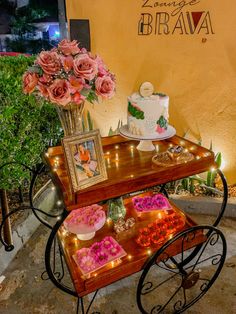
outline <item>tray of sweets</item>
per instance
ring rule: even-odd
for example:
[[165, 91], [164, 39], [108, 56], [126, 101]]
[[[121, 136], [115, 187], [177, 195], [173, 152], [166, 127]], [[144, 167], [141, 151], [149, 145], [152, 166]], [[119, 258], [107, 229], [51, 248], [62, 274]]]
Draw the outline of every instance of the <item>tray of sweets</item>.
[[106, 236], [102, 241], [96, 242], [92, 244], [89, 248], [83, 248], [77, 251], [73, 257], [81, 272], [84, 277], [89, 278], [91, 273], [97, 271], [103, 267], [113, 263], [118, 260], [127, 255], [127, 254], [122, 247], [114, 238], [110, 236]]
[[136, 196], [132, 198], [132, 203], [137, 215], [139, 216], [144, 213], [149, 213], [156, 210], [160, 211], [161, 210], [169, 210], [173, 209], [167, 198], [161, 194], [155, 194], [153, 195], [148, 195]]
[[173, 236], [173, 234], [183, 229], [185, 225], [185, 216], [173, 210], [163, 212], [161, 216], [152, 222], [148, 224], [144, 227], [139, 229], [137, 238], [135, 240], [137, 244], [142, 247], [147, 247], [159, 245], [165, 242]]

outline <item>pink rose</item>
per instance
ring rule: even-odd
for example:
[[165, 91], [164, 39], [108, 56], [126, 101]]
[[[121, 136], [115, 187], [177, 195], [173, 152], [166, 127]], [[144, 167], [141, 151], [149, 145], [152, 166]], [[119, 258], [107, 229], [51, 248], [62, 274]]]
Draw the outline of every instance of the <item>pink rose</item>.
[[73, 67], [73, 57], [71, 56], [65, 56], [67, 57], [62, 56], [60, 57], [62, 65], [66, 73], [68, 73]]
[[35, 73], [30, 72], [26, 72], [23, 76], [23, 90], [25, 94], [31, 94], [34, 90], [38, 82], [38, 75]]
[[98, 76], [104, 76], [108, 75], [108, 72], [104, 63], [102, 59], [98, 56], [97, 55], [95, 61], [97, 62], [98, 66]]
[[40, 78], [39, 76], [39, 82], [44, 83], [42, 84], [47, 84], [51, 82], [52, 78], [52, 76], [47, 74], [43, 74]]
[[70, 76], [69, 78], [70, 88], [71, 93], [75, 93], [77, 91], [79, 92], [84, 88], [85, 84], [85, 80], [82, 78], [78, 78], [74, 76]]
[[41, 95], [42, 96], [46, 98], [48, 98], [49, 94], [48, 96], [48, 90], [47, 85], [44, 84], [40, 82], [38, 82], [38, 86], [37, 86], [39, 91]]
[[110, 76], [104, 76], [102, 77], [98, 77], [95, 82], [95, 86], [97, 94], [103, 97], [104, 98], [110, 98], [113, 96], [115, 89], [115, 83], [111, 78]]
[[48, 91], [50, 101], [59, 105], [64, 106], [71, 102], [71, 97], [70, 93], [69, 86], [68, 82], [66, 80], [56, 79], [53, 83], [53, 84], [49, 86]]
[[73, 102], [79, 105], [85, 100], [85, 97], [78, 92], [77, 92], [73, 95], [72, 100]]
[[74, 60], [74, 67], [73, 65], [75, 75], [79, 77], [82, 77], [88, 80], [92, 80], [98, 72], [98, 67], [96, 61], [91, 58], [86, 54], [79, 54]]
[[61, 66], [60, 59], [57, 53], [56, 52], [46, 51], [42, 51], [39, 55], [36, 61], [37, 64], [41, 66], [42, 69], [46, 74], [53, 75], [57, 74], [61, 69]]
[[79, 49], [78, 44], [76, 40], [71, 41], [67, 39], [63, 39], [58, 45], [58, 49], [65, 55], [74, 55], [80, 52], [80, 47]]

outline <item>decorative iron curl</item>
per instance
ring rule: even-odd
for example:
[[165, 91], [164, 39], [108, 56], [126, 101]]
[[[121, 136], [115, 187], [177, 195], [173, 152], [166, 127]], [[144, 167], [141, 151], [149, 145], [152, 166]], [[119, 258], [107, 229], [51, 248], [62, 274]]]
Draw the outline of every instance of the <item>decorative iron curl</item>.
[[204, 280], [208, 282], [204, 282], [200, 287], [200, 289], [202, 292], [206, 292], [208, 289], [208, 287], [210, 280], [204, 279]]
[[[1, 222], [0, 227], [0, 241], [4, 246], [6, 251], [10, 252], [11, 251], [14, 249], [14, 245], [8, 245], [4, 240], [2, 236], [3, 232], [3, 228], [6, 221], [9, 218], [16, 213], [20, 211], [25, 211], [23, 210], [31, 209], [32, 211], [39, 212], [45, 215], [46, 215], [51, 218], [57, 218], [57, 219], [61, 217], [61, 216], [51, 214], [47, 213], [40, 209], [35, 207], [27, 206], [23, 206], [18, 208], [14, 210], [13, 210], [8, 214], [4, 216]], [[47, 223], [47, 227], [51, 229], [52, 229], [52, 226]]]
[[211, 238], [209, 242], [210, 245], [213, 246], [214, 246], [218, 243], [219, 239], [219, 234], [217, 233], [213, 233], [212, 235], [211, 233]]
[[[212, 226], [205, 225], [203, 226], [198, 226], [192, 227], [178, 234], [167, 242], [155, 253], [146, 265], [140, 278], [137, 289], [137, 302], [139, 309], [143, 314], [154, 313], [165, 313], [167, 307], [173, 306], [174, 313], [181, 313], [185, 311], [200, 299], [209, 289], [217, 278], [223, 266], [226, 255], [226, 241], [223, 233], [219, 230]], [[192, 296], [187, 298], [186, 289], [182, 282], [173, 295], [169, 296], [168, 301], [163, 305], [158, 304], [151, 308], [149, 313], [143, 306], [142, 299], [144, 295], [142, 288], [144, 285], [146, 293], [153, 291], [161, 285], [154, 286], [154, 283], [145, 282], [146, 277], [153, 265], [159, 265], [155, 263], [161, 260], [160, 256], [180, 239], [188, 239], [193, 238], [193, 232], [197, 237], [197, 234], [205, 234], [206, 237], [205, 242], [195, 245], [198, 249], [193, 256], [192, 251], [190, 255], [194, 260], [197, 254], [199, 254], [197, 261], [189, 267], [188, 265], [191, 261], [188, 256], [185, 258], [189, 260], [186, 264], [184, 260], [178, 264], [174, 258], [179, 270], [180, 276], [183, 268], [187, 276], [191, 273], [197, 265], [207, 260], [211, 260], [212, 265], [216, 266], [216, 268], [212, 274], [210, 279], [204, 279], [199, 277], [197, 280], [204, 280], [199, 289], [193, 297]], [[220, 253], [215, 254], [201, 261], [201, 258], [204, 250], [211, 245], [216, 245], [219, 241], [221, 239], [220, 245], [221, 243]], [[183, 291], [183, 295], [181, 299], [180, 295], [180, 290]], [[167, 256], [165, 255], [165, 261]], [[157, 291], [157, 297], [158, 295], [158, 289]], [[189, 233], [190, 236], [186, 235]], [[190, 285], [189, 289], [191, 289]]]
[[[192, 267], [192, 272], [195, 268], [197, 264], [198, 266], [200, 259], [208, 245], [209, 243], [212, 247], [213, 246], [217, 244], [219, 240], [220, 234], [218, 233], [216, 233], [220, 231], [218, 230], [212, 229], [213, 230], [209, 230], [206, 235], [208, 238], [206, 242], [202, 244], [200, 250], [197, 252], [201, 251], [197, 259], [193, 268]], [[221, 233], [221, 237], [222, 239], [222, 235]], [[216, 237], [214, 236], [217, 235]], [[217, 230], [217, 232], [215, 231]]]
[[151, 314], [156, 314], [160, 313], [161, 309], [162, 311], [162, 306], [160, 305], [156, 305], [158, 306], [153, 307], [151, 311]]
[[152, 292], [153, 284], [153, 283], [149, 281], [150, 282], [147, 282], [143, 285], [141, 290], [141, 294], [144, 295], [150, 292], [151, 290]]
[[52, 228], [51, 232], [48, 239], [46, 246], [45, 255], [45, 263], [46, 271], [48, 275], [49, 278], [56, 287], [65, 292], [73, 296], [79, 297], [78, 296], [77, 292], [68, 287], [58, 280], [58, 279], [55, 275], [54, 271], [51, 267], [51, 250], [54, 243], [54, 240], [56, 236], [58, 231], [68, 214], [68, 212], [64, 211], [62, 216], [61, 217]]

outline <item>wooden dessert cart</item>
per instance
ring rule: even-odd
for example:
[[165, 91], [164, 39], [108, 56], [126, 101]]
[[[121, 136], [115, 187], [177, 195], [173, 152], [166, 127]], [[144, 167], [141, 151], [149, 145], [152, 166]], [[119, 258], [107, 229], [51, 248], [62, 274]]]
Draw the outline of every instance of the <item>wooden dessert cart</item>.
[[[215, 164], [213, 152], [182, 138], [177, 136], [161, 141], [153, 142], [156, 147], [156, 152], [142, 152], [136, 149], [137, 142], [117, 136], [103, 138], [102, 141], [108, 179], [102, 182], [73, 194], [66, 167], [62, 147], [50, 147], [45, 155], [45, 163], [50, 171], [52, 180], [58, 193], [59, 201], [63, 207], [63, 213], [59, 216], [56, 224], [52, 227], [45, 221], [40, 218], [43, 223], [52, 229], [46, 246], [45, 257], [46, 271], [43, 276], [47, 275], [50, 280], [61, 290], [78, 298], [77, 307], [77, 312], [88, 313], [99, 289], [137, 272], [142, 271], [137, 287], [137, 303], [139, 310], [143, 313], [181, 313], [191, 306], [205, 294], [217, 278], [223, 266], [226, 255], [226, 241], [221, 231], [216, 228], [222, 217], [226, 206], [228, 191], [226, 181], [222, 173]], [[175, 231], [163, 242], [153, 246], [141, 247], [135, 241], [138, 229], [157, 219], [154, 213], [140, 217], [136, 217], [132, 205], [132, 196], [144, 193], [151, 195], [150, 188], [159, 186], [159, 192], [168, 197], [165, 187], [166, 183], [207, 171], [213, 167], [215, 168], [223, 183], [223, 201], [218, 216], [212, 225], [198, 226], [189, 216], [185, 214], [170, 200], [171, 206], [175, 212], [185, 217], [185, 224], [181, 230]], [[134, 217], [136, 221], [135, 226], [129, 230], [119, 234], [115, 234], [111, 221], [107, 220], [103, 228], [97, 231], [94, 240], [80, 241], [72, 234], [65, 231], [63, 222], [71, 211], [76, 208], [100, 202], [105, 210], [107, 210], [106, 200], [123, 196], [128, 217]], [[73, 258], [76, 251], [84, 247], [88, 247], [95, 241], [99, 241], [107, 235], [113, 236], [128, 254], [117, 262], [110, 263], [85, 278], [81, 273]], [[151, 159], [157, 152], [165, 152], [169, 147], [180, 145], [194, 156], [192, 160], [178, 164], [174, 164], [167, 167], [153, 164]], [[64, 284], [65, 274], [64, 262], [65, 262], [73, 283], [73, 287]], [[91, 292], [95, 293], [87, 309], [84, 308], [83, 297]], [[34, 174], [31, 186], [31, 193], [36, 178], [40, 170]], [[31, 205], [37, 215], [37, 212], [31, 200]], [[203, 274], [205, 271], [207, 265], [207, 274]]]

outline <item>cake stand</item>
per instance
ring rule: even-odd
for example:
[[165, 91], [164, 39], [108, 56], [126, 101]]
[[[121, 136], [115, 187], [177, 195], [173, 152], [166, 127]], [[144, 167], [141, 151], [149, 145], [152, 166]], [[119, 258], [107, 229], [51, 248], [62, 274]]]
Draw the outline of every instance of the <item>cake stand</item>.
[[130, 139], [134, 140], [138, 140], [140, 141], [137, 147], [138, 150], [141, 151], [151, 151], [155, 150], [155, 147], [152, 142], [154, 140], [164, 140], [174, 136], [176, 133], [176, 131], [174, 127], [170, 125], [168, 125], [168, 127], [166, 131], [161, 134], [158, 134], [158, 133], [153, 136], [146, 136], [136, 135], [131, 133], [128, 128], [128, 125], [123, 125], [119, 130], [119, 134], [124, 137]]

